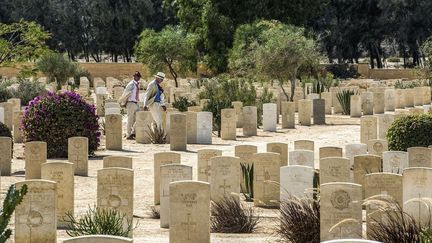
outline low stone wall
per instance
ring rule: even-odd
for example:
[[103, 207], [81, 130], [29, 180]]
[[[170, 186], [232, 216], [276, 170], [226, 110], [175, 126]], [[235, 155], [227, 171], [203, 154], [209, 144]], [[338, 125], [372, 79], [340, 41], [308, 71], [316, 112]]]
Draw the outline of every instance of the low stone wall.
[[390, 79], [407, 79], [409, 80], [418, 79], [419, 77], [416, 72], [418, 70], [412, 69], [371, 69], [369, 68], [369, 64], [358, 64], [358, 71], [361, 76], [361, 77], [369, 79], [383, 80]]

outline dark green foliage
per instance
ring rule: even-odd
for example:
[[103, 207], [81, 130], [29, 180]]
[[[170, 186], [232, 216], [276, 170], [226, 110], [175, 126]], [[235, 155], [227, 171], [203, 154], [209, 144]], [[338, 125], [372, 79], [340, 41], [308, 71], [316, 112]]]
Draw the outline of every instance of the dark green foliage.
[[254, 179], [253, 172], [253, 164], [250, 165], [248, 164], [241, 163], [242, 176], [243, 180], [244, 188], [241, 188], [241, 190], [246, 199], [246, 201], [251, 202], [252, 202], [254, 197], [253, 186], [253, 177]]
[[12, 89], [11, 92], [11, 97], [18, 98], [21, 100], [21, 104], [26, 105], [32, 100], [36, 97], [45, 93], [46, 93], [46, 91], [44, 85], [36, 81], [32, 81], [24, 79], [20, 79], [18, 82], [18, 87], [16, 90]]
[[[88, 211], [86, 211], [78, 220], [74, 215], [69, 212], [66, 214], [65, 221], [68, 224], [69, 228], [66, 232], [69, 236], [73, 237], [87, 235], [110, 235], [128, 237], [129, 233], [133, 230], [133, 223], [130, 219], [126, 218], [126, 215], [114, 209], [106, 209], [94, 207], [89, 207]], [[127, 222], [127, 226], [125, 229], [122, 223]]]
[[337, 93], [337, 98], [342, 108], [344, 116], [345, 115], [350, 115], [350, 99], [351, 95], [353, 95], [358, 94], [352, 90], [342, 90]]
[[412, 115], [398, 118], [392, 123], [387, 132], [387, 138], [389, 149], [393, 151], [406, 151], [410, 147], [427, 147], [432, 144], [432, 114], [421, 114], [419, 115]]
[[179, 110], [180, 112], [184, 112], [187, 111], [188, 107], [192, 106], [196, 106], [197, 105], [195, 101], [189, 101], [187, 97], [180, 97], [178, 98], [174, 96], [174, 100], [175, 100], [172, 104], [173, 108], [175, 108]]
[[305, 242], [316, 243], [320, 243], [320, 208], [319, 201], [313, 199], [293, 197], [286, 201], [282, 201], [280, 205], [280, 224], [276, 230], [276, 232], [284, 241], [295, 243], [301, 243]]
[[356, 78], [360, 75], [359, 74], [356, 69], [353, 65], [345, 64], [346, 63], [342, 64], [330, 64], [326, 66], [326, 70], [331, 73], [334, 77], [334, 78], [347, 79], [352, 78]]
[[10, 221], [12, 215], [16, 207], [17, 206], [21, 203], [24, 197], [27, 192], [27, 185], [24, 184], [20, 189], [21, 190], [16, 190], [16, 189], [15, 185], [11, 185], [8, 190], [6, 194], [6, 196], [3, 202], [3, 207], [1, 211], [0, 212], [0, 243], [2, 243], [6, 242], [9, 237], [10, 237], [12, 233], [12, 229], [7, 229], [7, 227]]
[[148, 125], [148, 132], [146, 129], [146, 134], [152, 144], [166, 144], [166, 139], [167, 135], [162, 127], [159, 128], [154, 122], [152, 125]]
[[313, 183], [314, 192], [313, 193], [313, 198], [316, 200], [318, 200], [320, 187], [319, 174], [319, 170], [315, 170], [314, 172]]
[[247, 207], [243, 205], [237, 197], [233, 196], [225, 196], [217, 201], [212, 201], [212, 206], [211, 231], [217, 233], [251, 233], [255, 231], [260, 221], [260, 217], [256, 211], [253, 207]]
[[11, 137], [12, 139], [12, 134], [9, 128], [4, 124], [0, 122], [0, 137]]
[[48, 78], [50, 82], [57, 82], [57, 89], [60, 90], [62, 85], [67, 84], [68, 79], [76, 74], [78, 66], [78, 64], [71, 62], [68, 58], [61, 54], [57, 53], [51, 53], [44, 56], [37, 62], [37, 66], [39, 70], [45, 74]]

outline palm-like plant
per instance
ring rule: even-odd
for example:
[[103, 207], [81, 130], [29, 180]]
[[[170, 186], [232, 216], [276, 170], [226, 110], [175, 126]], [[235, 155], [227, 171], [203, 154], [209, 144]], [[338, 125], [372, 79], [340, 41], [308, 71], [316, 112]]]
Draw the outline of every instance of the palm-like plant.
[[337, 98], [342, 108], [344, 116], [345, 115], [350, 115], [350, 97], [357, 94], [358, 93], [352, 90], [342, 90], [337, 93]]
[[253, 200], [254, 195], [253, 188], [253, 163], [252, 165], [241, 163], [241, 168], [243, 177], [244, 187], [245, 188], [241, 188], [242, 192], [246, 199], [246, 201], [252, 202]]

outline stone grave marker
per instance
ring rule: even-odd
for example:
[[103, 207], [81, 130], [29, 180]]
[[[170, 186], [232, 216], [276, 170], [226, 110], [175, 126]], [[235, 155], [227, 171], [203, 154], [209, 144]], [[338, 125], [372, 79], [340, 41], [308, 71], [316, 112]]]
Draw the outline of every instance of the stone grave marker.
[[52, 181], [40, 180], [26, 180], [15, 183], [17, 190], [20, 190], [23, 185], [27, 185], [27, 193], [24, 197], [22, 202], [15, 208], [15, 242], [20, 243], [45, 242], [57, 242], [56, 205], [56, 183]]
[[373, 92], [364, 92], [361, 94], [362, 104], [363, 115], [373, 115], [374, 101], [374, 96]]
[[254, 167], [253, 170], [254, 176], [253, 180], [254, 188], [254, 206], [275, 207], [279, 207], [280, 193], [280, 189], [279, 185], [280, 177], [280, 155], [276, 153], [255, 153], [252, 158]]
[[197, 115], [197, 134], [196, 143], [199, 144], [212, 144], [212, 140], [213, 122], [213, 116], [211, 112], [198, 112]]
[[25, 151], [24, 149], [25, 157], [25, 178], [26, 180], [35, 179], [41, 179], [41, 165], [47, 161], [47, 146], [46, 142], [38, 141], [31, 141], [33, 142], [29, 142], [25, 143]]
[[377, 115], [378, 119], [378, 138], [381, 139], [386, 139], [386, 134], [388, 129], [393, 122], [395, 118], [394, 115], [390, 114], [380, 114], [382, 115]]
[[197, 130], [198, 126], [197, 119], [197, 113], [195, 112], [187, 111], [189, 112], [185, 112], [186, 116], [187, 136], [187, 143], [189, 144], [193, 144], [197, 143]]
[[290, 128], [295, 128], [295, 103], [293, 102], [289, 102], [285, 101], [281, 103], [282, 122], [282, 127], [283, 129]]
[[367, 144], [357, 143], [359, 144], [346, 144], [345, 147], [345, 157], [351, 160], [350, 161], [351, 166], [353, 166], [354, 162], [354, 156], [358, 155], [367, 154]]
[[383, 163], [383, 172], [402, 174], [403, 170], [409, 167], [408, 164], [409, 159], [408, 158], [408, 152], [402, 151], [386, 151], [382, 153]]
[[242, 128], [243, 124], [243, 120], [242, 111], [243, 103], [240, 101], [234, 101], [233, 100], [232, 105], [236, 112], [236, 127], [238, 128]]
[[411, 89], [405, 89], [405, 107], [414, 107], [414, 98], [415, 94], [414, 92], [414, 88], [409, 88]]
[[423, 100], [423, 105], [430, 105], [431, 103], [431, 88], [428, 86], [424, 86], [423, 88], [422, 86], [423, 96], [422, 94]]
[[342, 148], [338, 147], [326, 146], [328, 147], [320, 147], [319, 150], [319, 157], [320, 159], [328, 157], [342, 157], [343, 153], [343, 152]]
[[170, 210], [170, 184], [171, 182], [187, 180], [192, 180], [192, 167], [184, 165], [176, 164], [170, 164], [166, 165], [162, 165], [160, 168], [160, 193], [161, 191], [160, 200], [160, 228], [169, 228]]
[[[320, 229], [321, 241], [336, 239], [353, 238], [362, 239], [362, 186], [358, 184], [342, 182], [334, 182], [330, 183], [321, 184], [320, 189]], [[349, 219], [345, 224], [340, 222]], [[337, 227], [333, 227], [338, 224], [340, 225]]]
[[378, 92], [374, 92], [373, 100], [374, 102], [374, 114], [383, 114], [384, 112], [385, 103], [384, 105], [385, 100], [384, 97], [384, 92], [380, 91], [376, 91]]
[[1, 104], [0, 102], [0, 107], [3, 107], [4, 113], [3, 118], [3, 122], [8, 128], [12, 130], [13, 128], [13, 112], [14, 114], [13, 103], [11, 102], [2, 102]]
[[178, 181], [170, 184], [170, 226], [169, 235], [170, 243], [210, 243], [210, 184], [205, 182], [191, 181]]
[[222, 152], [221, 150], [213, 149], [201, 149], [197, 151], [197, 158], [198, 156], [197, 163], [198, 172], [197, 175], [198, 181], [210, 182], [209, 181], [210, 176], [211, 178], [211, 172], [210, 159], [217, 156], [222, 156]]
[[396, 97], [395, 93], [395, 89], [387, 89], [384, 91], [385, 107], [385, 111], [394, 111], [395, 109], [395, 97]]
[[243, 136], [249, 137], [247, 136], [256, 136], [257, 134], [257, 110], [256, 106], [244, 106], [243, 109], [242, 114], [243, 118], [242, 122], [243, 134]]
[[320, 159], [320, 170], [319, 174], [320, 178], [320, 184], [328, 183], [333, 182], [352, 182], [350, 173], [351, 167], [350, 160], [346, 158], [340, 157], [327, 157]]
[[294, 150], [309, 150], [314, 151], [314, 141], [310, 140], [295, 140], [294, 143]]
[[[14, 111], [13, 132], [13, 139], [14, 143], [22, 143], [23, 141], [23, 131], [20, 129], [21, 125], [21, 121], [23, 117], [23, 112], [21, 111], [16, 111], [15, 113]], [[0, 115], [1, 117], [1, 113]]]
[[42, 179], [50, 181], [54, 181], [56, 184], [56, 203], [57, 227], [67, 227], [68, 223], [64, 221], [64, 219], [69, 211], [74, 216], [74, 164], [67, 162], [50, 162], [42, 164], [41, 171], [41, 175]]
[[288, 144], [284, 143], [279, 143], [275, 142], [273, 143], [267, 143], [267, 152], [271, 152], [280, 154], [281, 161], [280, 162], [280, 166], [286, 166], [288, 163]]
[[332, 113], [332, 97], [331, 92], [322, 92], [321, 95], [321, 99], [324, 99], [325, 101], [325, 114], [331, 115]]
[[367, 141], [374, 139], [377, 139], [378, 134], [377, 129], [377, 117], [373, 116], [362, 116], [360, 119], [360, 142], [367, 145]]
[[13, 113], [19, 111], [21, 111], [21, 100], [18, 98], [11, 98], [6, 101], [12, 103], [12, 105]]
[[325, 100], [323, 99], [315, 99], [311, 102], [313, 102], [313, 117], [314, 125], [322, 125], [326, 123], [325, 112]]
[[154, 154], [154, 204], [159, 206], [160, 202], [160, 166], [170, 164], [180, 164], [181, 160], [181, 156], [179, 153], [171, 152], [160, 152]]
[[182, 114], [171, 114], [170, 117], [170, 150], [179, 151], [186, 151], [187, 149], [187, 128], [186, 115]]
[[298, 90], [294, 92], [293, 102], [295, 103], [295, 109], [296, 113], [298, 111], [299, 103], [300, 100], [304, 99], [304, 92], [302, 91], [298, 91]]
[[314, 152], [309, 150], [295, 150], [289, 152], [289, 161], [288, 165], [297, 165], [308, 166], [314, 168]]
[[88, 174], [88, 138], [86, 137], [72, 137], [68, 138], [68, 160], [69, 162], [74, 164], [74, 174], [76, 175], [83, 176], [87, 176]]
[[221, 112], [221, 139], [224, 140], [236, 140], [236, 116], [235, 109], [222, 109]]
[[432, 183], [432, 168], [416, 167], [405, 169], [403, 173], [403, 210], [414, 218], [418, 222], [423, 225], [430, 222], [430, 207], [430, 203], [426, 201], [432, 197], [432, 187], [430, 186]]
[[210, 159], [211, 175], [210, 179], [211, 197], [212, 201], [218, 201], [226, 197], [234, 197], [239, 201], [240, 191], [240, 177], [241, 173], [240, 168], [240, 160], [238, 157], [222, 156], [218, 156]]
[[432, 150], [430, 148], [420, 147], [412, 147], [407, 149], [408, 154], [409, 158], [409, 167], [432, 167], [432, 161], [431, 154]]
[[[364, 184], [364, 179], [366, 174], [380, 172], [381, 168], [381, 157], [376, 155], [358, 155], [354, 157], [354, 167], [353, 171], [354, 177], [354, 182], [363, 186]], [[364, 186], [363, 188], [363, 193], [364, 191]]]
[[377, 155], [381, 157], [383, 152], [388, 151], [388, 143], [386, 140], [380, 139], [372, 139], [367, 142], [368, 148], [368, 154]]
[[401, 109], [405, 108], [405, 90], [403, 89], [396, 89], [395, 92], [395, 109]]
[[10, 176], [11, 174], [12, 153], [12, 139], [9, 137], [0, 137], [0, 168], [1, 176]]
[[135, 117], [136, 115], [135, 132], [136, 138], [136, 142], [142, 144], [150, 144], [151, 142], [148, 134], [150, 131], [153, 121], [154, 123], [153, 117], [150, 111], [137, 111]]
[[337, 114], [342, 112], [342, 107], [340, 103], [337, 98], [337, 94], [340, 90], [340, 88], [338, 87], [332, 87], [331, 86], [330, 91], [332, 94], [332, 100], [333, 110], [334, 114]]
[[133, 162], [132, 157], [120, 156], [108, 156], [103, 158], [103, 168], [117, 167], [122, 168], [133, 169]]
[[109, 150], [122, 150], [122, 115], [118, 114], [114, 114], [110, 115], [105, 116], [105, 125], [106, 145], [106, 149]]
[[350, 100], [350, 116], [353, 117], [361, 117], [362, 113], [361, 114], [362, 103], [361, 96], [359, 95], [351, 95]]
[[423, 105], [423, 91], [422, 87], [414, 87], [414, 106], [419, 106]]
[[280, 200], [283, 201], [290, 199], [293, 196], [302, 198], [303, 197], [312, 198], [313, 192], [313, 186], [314, 172], [313, 168], [308, 166], [294, 165], [290, 165], [288, 166], [284, 166], [280, 167]]
[[277, 119], [277, 105], [274, 103], [265, 103], [267, 104], [263, 104], [263, 131], [275, 132], [276, 131]]
[[[104, 168], [97, 171], [97, 207], [104, 209], [113, 209], [118, 211], [125, 215], [125, 218], [123, 222], [123, 227], [126, 228], [127, 226], [127, 221], [133, 220], [134, 190], [134, 171], [130, 169], [113, 167], [114, 168]], [[129, 237], [133, 236], [131, 231]]]
[[312, 107], [312, 102], [311, 100], [303, 99], [298, 101], [298, 114], [299, 124], [303, 125], [304, 126], [309, 126], [311, 125]]

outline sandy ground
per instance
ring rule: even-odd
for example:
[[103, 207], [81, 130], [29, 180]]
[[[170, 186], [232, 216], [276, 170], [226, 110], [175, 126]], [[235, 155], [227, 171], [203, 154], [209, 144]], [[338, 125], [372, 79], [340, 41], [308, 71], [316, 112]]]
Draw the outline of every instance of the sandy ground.
[[[159, 220], [149, 218], [150, 208], [153, 203], [153, 155], [158, 152], [169, 151], [169, 145], [150, 145], [138, 144], [133, 141], [124, 140], [123, 151], [105, 151], [104, 138], [96, 157], [89, 160], [89, 177], [75, 176], [75, 214], [80, 215], [91, 205], [96, 205], [96, 171], [102, 168], [102, 160], [104, 156], [117, 155], [133, 157], [133, 166], [135, 173], [134, 198], [134, 209], [135, 221], [139, 224], [134, 231], [134, 242], [164, 243], [168, 241], [169, 230], [159, 228]], [[346, 116], [327, 116], [327, 125], [313, 126], [298, 126], [294, 129], [280, 129], [274, 133], [258, 131], [258, 136], [246, 138], [242, 136], [241, 128], [237, 130], [238, 137], [236, 141], [224, 141], [214, 136], [212, 145], [188, 145], [188, 151], [181, 152], [181, 163], [194, 167], [194, 180], [197, 176], [196, 172], [197, 150], [205, 148], [219, 149], [223, 151], [223, 155], [234, 156], [234, 145], [247, 144], [258, 146], [258, 152], [266, 152], [266, 142], [288, 142], [290, 151], [294, 149], [293, 141], [301, 139], [315, 140], [315, 164], [317, 164], [318, 148], [324, 146], [336, 146], [343, 147], [349, 143], [358, 143], [360, 138], [359, 118], [350, 118]], [[219, 243], [224, 242], [228, 243], [251, 242], [276, 242], [280, 241], [275, 234], [274, 230], [278, 223], [277, 218], [277, 210], [260, 209], [262, 220], [256, 233], [250, 234], [211, 234], [212, 242]], [[23, 144], [16, 144], [14, 150], [14, 157], [12, 165], [12, 177], [1, 177], [1, 190], [3, 199], [6, 191], [10, 184], [24, 180]], [[58, 230], [58, 243], [69, 237], [64, 230]], [[13, 228], [13, 219], [9, 227]], [[13, 242], [13, 237], [7, 242]]]

